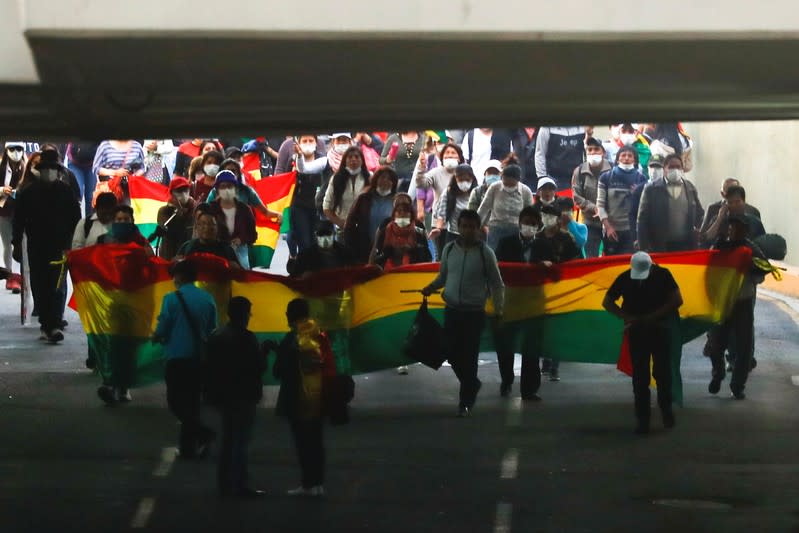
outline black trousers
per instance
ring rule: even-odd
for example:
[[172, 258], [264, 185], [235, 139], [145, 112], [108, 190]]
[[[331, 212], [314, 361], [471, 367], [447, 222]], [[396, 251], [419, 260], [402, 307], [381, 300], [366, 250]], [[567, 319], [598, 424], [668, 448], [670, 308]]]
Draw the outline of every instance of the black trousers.
[[602, 226], [588, 226], [588, 231], [587, 240], [584, 248], [587, 258], [592, 258], [599, 257], [599, 251], [602, 240]]
[[290, 417], [289, 421], [301, 470], [301, 483], [304, 488], [310, 488], [324, 484], [325, 464], [325, 453], [323, 441], [323, 419], [319, 417], [308, 419], [297, 417]]
[[605, 236], [603, 239], [603, 255], [606, 256], [630, 254], [634, 253], [634, 244], [632, 231], [617, 231], [617, 241], [613, 241]]
[[29, 244], [27, 249], [28, 253], [30, 272], [30, 285], [39, 322], [44, 331], [48, 332], [53, 329], [60, 329], [63, 316], [63, 309], [64, 293], [57, 287], [61, 267], [49, 265], [51, 261], [61, 260], [63, 252], [51, 250], [43, 250]]
[[248, 471], [247, 450], [251, 437], [255, 419], [256, 404], [241, 406], [227, 406], [220, 409], [222, 428], [222, 433], [217, 474], [218, 487], [221, 494], [237, 494], [248, 488]]
[[202, 387], [202, 368], [200, 360], [196, 358], [181, 358], [167, 361], [165, 377], [168, 407], [173, 414], [181, 423], [179, 435], [179, 449], [182, 457], [190, 458], [196, 454], [197, 446], [201, 441], [210, 439], [214, 432], [202, 423], [200, 418]]
[[445, 307], [444, 328], [448, 347], [447, 352], [448, 358], [453, 370], [460, 382], [459, 401], [460, 407], [473, 407], [481, 383], [477, 377], [480, 340], [485, 321], [485, 310], [461, 310]]
[[[540, 357], [540, 335], [538, 331], [524, 330], [522, 334], [522, 341], [520, 391], [522, 398], [527, 398], [536, 394], [540, 388], [541, 382]], [[500, 375], [503, 384], [512, 384], [515, 380], [514, 368], [515, 354], [512, 348], [508, 345], [509, 333], [506, 329], [501, 327], [494, 331]]]
[[[731, 391], [740, 392], [744, 390], [750, 369], [754, 346], [754, 333], [753, 329], [754, 317], [754, 304], [753, 299], [736, 300], [736, 302], [730, 315], [725, 322], [715, 327], [708, 332], [705, 352], [711, 359], [713, 369], [712, 374], [714, 378], [721, 379], [725, 376], [724, 353], [730, 347], [734, 353], [732, 378], [730, 384]], [[734, 337], [734, 343], [732, 347], [730, 340]]]
[[655, 379], [657, 384], [657, 398], [658, 404], [663, 414], [671, 414], [672, 408], [671, 335], [669, 329], [655, 325], [638, 325], [631, 328], [629, 334], [629, 341], [633, 371], [633, 389], [635, 401], [635, 412], [639, 423], [647, 425], [650, 419], [650, 359], [652, 362], [652, 375]]

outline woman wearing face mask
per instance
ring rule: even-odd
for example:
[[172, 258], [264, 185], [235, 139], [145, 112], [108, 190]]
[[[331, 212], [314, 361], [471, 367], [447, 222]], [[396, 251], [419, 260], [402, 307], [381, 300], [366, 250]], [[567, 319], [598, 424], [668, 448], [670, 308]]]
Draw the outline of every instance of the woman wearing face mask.
[[397, 267], [410, 264], [430, 262], [432, 258], [428, 247], [424, 229], [418, 226], [412, 212], [412, 206], [405, 202], [400, 202], [394, 206], [390, 222], [385, 227], [381, 241], [380, 246], [375, 246], [374, 254], [370, 259], [370, 264], [377, 264], [385, 270], [390, 270]]
[[415, 170], [414, 179], [417, 189], [432, 189], [434, 193], [434, 211], [441, 195], [450, 183], [456, 167], [465, 162], [461, 148], [457, 144], [447, 143], [441, 151], [441, 157], [442, 165], [428, 172], [426, 163], [424, 159], [420, 159]]
[[98, 237], [97, 244], [126, 244], [133, 243], [142, 247], [148, 256], [153, 256], [153, 251], [148, 241], [144, 238], [135, 224], [133, 210], [130, 206], [123, 205], [119, 205], [115, 208], [110, 230], [105, 234]]
[[[240, 202], [248, 206], [253, 210], [261, 213], [269, 219], [275, 221], [279, 224], [282, 222], [282, 213], [278, 213], [267, 208], [254, 189], [243, 182], [242, 174], [240, 165], [234, 159], [225, 159], [219, 166], [218, 172], [227, 171], [232, 173], [235, 179], [235, 198]], [[207, 195], [205, 202], [210, 204], [216, 201], [218, 197], [218, 188], [214, 187]]]
[[454, 241], [459, 237], [458, 226], [458, 219], [461, 211], [467, 209], [471, 193], [477, 188], [477, 180], [473, 172], [472, 167], [466, 164], [462, 164], [457, 167], [448, 187], [442, 194], [435, 213], [435, 227], [430, 234], [430, 239], [435, 239], [441, 234], [442, 230], [446, 229], [444, 244]]
[[484, 174], [483, 183], [474, 189], [471, 193], [468, 204], [468, 209], [476, 211], [478, 210], [488, 188], [495, 183], [501, 181], [501, 173], [503, 166], [510, 163], [503, 163], [497, 160], [490, 160]]
[[393, 198], [397, 191], [398, 179], [396, 172], [389, 167], [381, 167], [370, 178], [369, 184], [355, 200], [346, 220], [343, 230], [345, 244], [350, 248], [356, 261], [361, 264], [367, 264], [372, 249], [374, 238], [381, 223], [392, 214], [393, 206]]
[[408, 187], [413, 176], [415, 167], [419, 161], [425, 145], [426, 139], [425, 135], [416, 131], [407, 131], [405, 132], [395, 133], [388, 138], [384, 146], [380, 159], [380, 164], [391, 166], [396, 172], [399, 178], [400, 182], [398, 190], [402, 192], [408, 191]]
[[[316, 195], [323, 182], [323, 172], [309, 173], [298, 171], [291, 206], [291, 230], [287, 239], [289, 250], [289, 261], [295, 260], [299, 253], [313, 245], [315, 231], [319, 218], [316, 206]], [[304, 163], [311, 163], [323, 157], [320, 144], [316, 136], [311, 134], [304, 134], [285, 142], [291, 144], [293, 159], [288, 159], [289, 165], [282, 164], [279, 157], [276, 173], [278, 174], [291, 171], [292, 167], [298, 167], [299, 159]], [[281, 146], [281, 154], [285, 150]]]
[[[214, 187], [216, 176], [219, 173], [221, 165], [224, 159], [222, 153], [217, 151], [209, 151], [202, 155], [198, 167], [199, 171], [194, 176], [194, 181], [189, 180], [192, 185], [191, 196], [198, 203], [206, 201]], [[190, 168], [189, 175], [193, 174]]]
[[533, 193], [527, 186], [521, 183], [522, 171], [521, 167], [517, 165], [509, 165], [502, 170], [501, 181], [490, 186], [478, 210], [479, 214], [484, 226], [488, 226], [488, 232], [487, 245], [495, 251], [499, 243], [504, 237], [515, 234], [519, 231], [518, 220], [519, 214], [523, 208], [533, 204]]
[[369, 174], [359, 148], [355, 147], [349, 147], [341, 158], [343, 163], [331, 179], [326, 191], [322, 206], [325, 217], [341, 230], [343, 229], [353, 204], [358, 196], [369, 183]]
[[3, 253], [3, 266], [11, 273], [6, 281], [6, 289], [18, 294], [21, 289], [21, 278], [19, 273], [13, 273], [12, 248], [12, 223], [15, 200], [15, 193], [22, 180], [25, 169], [25, 142], [7, 142], [0, 163], [0, 178], [3, 182], [0, 192], [0, 239], [2, 239]]
[[236, 176], [226, 169], [217, 175], [215, 188], [219, 198], [211, 202], [211, 213], [219, 218], [222, 240], [230, 243], [236, 253], [238, 261], [242, 268], [249, 269], [249, 249], [256, 239], [255, 219], [251, 210], [247, 205], [237, 199], [237, 183]]
[[145, 153], [141, 144], [137, 141], [128, 139], [129, 140], [105, 140], [98, 147], [92, 166], [92, 170], [98, 179], [93, 200], [96, 199], [96, 194], [103, 192], [114, 192], [121, 200], [121, 190], [119, 186], [121, 179], [131, 173], [130, 169], [137, 166], [144, 168]]
[[170, 198], [167, 204], [159, 209], [157, 216], [158, 229], [156, 233], [161, 239], [158, 248], [158, 256], [168, 260], [172, 260], [181, 246], [192, 238], [194, 222], [194, 210], [197, 204], [190, 194], [190, 183], [184, 178], [178, 177], [171, 181], [169, 186]]

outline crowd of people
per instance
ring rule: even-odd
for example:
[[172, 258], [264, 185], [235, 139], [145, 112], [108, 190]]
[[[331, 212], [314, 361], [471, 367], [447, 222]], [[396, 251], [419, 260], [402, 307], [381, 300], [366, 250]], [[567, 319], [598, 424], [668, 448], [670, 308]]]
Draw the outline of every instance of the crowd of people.
[[[199, 252], [221, 256], [234, 269], [250, 269], [249, 249], [256, 240], [255, 212], [280, 223], [282, 214], [269, 210], [242, 174], [242, 157], [257, 153], [262, 180], [276, 173], [296, 171], [286, 269], [290, 276], [303, 277], [323, 270], [371, 264], [387, 270], [410, 264], [437, 261], [441, 271], [423, 294], [443, 289], [449, 360], [461, 384], [458, 414], [466, 417], [474, 407], [481, 383], [476, 374], [480, 332], [490, 322], [496, 343], [501, 376], [500, 395], [509, 396], [514, 382], [513, 351], [502, 335], [503, 284], [499, 262], [537, 264], [547, 269], [574, 259], [634, 253], [631, 270], [610, 289], [604, 306], [631, 326], [638, 432], [648, 431], [648, 358], [654, 355], [656, 372], [665, 377], [661, 331], [680, 306], [679, 290], [668, 272], [652, 264], [649, 253], [756, 245], [750, 240], [765, 233], [757, 209], [747, 204], [742, 182], [730, 177], [722, 183], [720, 199], [704, 209], [694, 184], [685, 176], [692, 168], [693, 141], [680, 124], [623, 124], [613, 125], [605, 141], [588, 126], [355, 133], [339, 132], [324, 136], [307, 133], [272, 139], [109, 140], [98, 143], [44, 144], [31, 153], [24, 142], [7, 142], [1, 159], [0, 222], [7, 290], [15, 293], [30, 286], [43, 340], [54, 344], [63, 340], [66, 285], [60, 263], [67, 250], [113, 243], [132, 243], [175, 263], [176, 292], [165, 297], [155, 338], [165, 344], [169, 406], [182, 423], [180, 449], [185, 458], [203, 454], [213, 435], [199, 420], [199, 352], [235, 342], [241, 345], [242, 372], [260, 376], [265, 370], [265, 351], [277, 349], [276, 376], [293, 384], [288, 410], [304, 473], [298, 494], [321, 495], [324, 458], [319, 405], [306, 402], [309, 389], [316, 400], [332, 356], [327, 338], [310, 319], [306, 303], [293, 303], [287, 314], [293, 333], [281, 346], [258, 347], [246, 333], [250, 302], [230, 302], [227, 329], [217, 330], [219, 322], [212, 298], [192, 284], [196, 274], [181, 260]], [[724, 353], [731, 352], [732, 394], [741, 400], [753, 357], [752, 314], [758, 272], [753, 272], [729, 320], [711, 332], [705, 354], [712, 359], [711, 393], [717, 393], [726, 372]], [[217, 402], [225, 412], [224, 467], [220, 466], [220, 491], [247, 493], [244, 449], [260, 392], [231, 389], [236, 377], [229, 371], [227, 384], [217, 384]], [[129, 201], [126, 179], [135, 174], [169, 187], [170, 200], [158, 210], [158, 230], [147, 238], [139, 233]], [[522, 345], [521, 397], [537, 402], [543, 373], [552, 381], [560, 380], [558, 360], [547, 360], [531, 330]], [[109, 404], [130, 401], [130, 374], [122, 369], [99, 388], [98, 395]], [[665, 425], [674, 426], [671, 400], [658, 379]], [[305, 361], [311, 353], [310, 364], [295, 377], [296, 359]], [[485, 317], [485, 303], [490, 294], [495, 316]], [[97, 365], [96, 354], [88, 353], [87, 366]], [[224, 394], [238, 398], [229, 405]]]

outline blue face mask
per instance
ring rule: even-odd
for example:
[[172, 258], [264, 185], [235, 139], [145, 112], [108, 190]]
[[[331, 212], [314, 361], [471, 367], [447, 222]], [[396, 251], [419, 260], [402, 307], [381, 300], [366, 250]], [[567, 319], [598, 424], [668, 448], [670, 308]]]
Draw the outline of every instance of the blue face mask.
[[116, 240], [121, 241], [127, 241], [131, 240], [134, 236], [136, 232], [136, 228], [135, 224], [131, 223], [123, 222], [112, 222], [110, 233]]
[[485, 176], [485, 181], [489, 186], [497, 182], [501, 179], [501, 176], [497, 174], [491, 174]]

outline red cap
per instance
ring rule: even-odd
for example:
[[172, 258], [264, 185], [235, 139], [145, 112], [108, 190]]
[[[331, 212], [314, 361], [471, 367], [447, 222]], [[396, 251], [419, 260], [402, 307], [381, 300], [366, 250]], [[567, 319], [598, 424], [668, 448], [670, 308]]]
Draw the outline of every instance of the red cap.
[[169, 191], [170, 193], [177, 189], [184, 188], [190, 188], [190, 182], [186, 178], [180, 177], [176, 177], [169, 183]]

